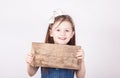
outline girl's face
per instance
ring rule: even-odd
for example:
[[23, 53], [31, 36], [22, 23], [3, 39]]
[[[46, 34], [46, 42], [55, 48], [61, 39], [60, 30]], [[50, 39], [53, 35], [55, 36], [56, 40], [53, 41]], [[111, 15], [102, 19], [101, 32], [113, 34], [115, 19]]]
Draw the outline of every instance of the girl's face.
[[59, 44], [67, 44], [73, 36], [74, 35], [74, 31], [73, 31], [71, 23], [67, 21], [63, 21], [63, 22], [59, 24], [59, 22], [57, 22], [55, 23], [50, 31], [50, 36], [53, 37], [54, 43]]

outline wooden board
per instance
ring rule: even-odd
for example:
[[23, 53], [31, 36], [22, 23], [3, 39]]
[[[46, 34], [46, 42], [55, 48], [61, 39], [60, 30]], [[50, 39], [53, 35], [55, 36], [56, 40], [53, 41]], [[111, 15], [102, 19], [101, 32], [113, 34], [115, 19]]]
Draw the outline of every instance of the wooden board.
[[80, 60], [77, 59], [76, 54], [77, 50], [80, 49], [80, 46], [73, 46], [67, 45], [53, 44], [45, 43], [33, 42], [32, 45], [32, 51], [31, 51], [34, 57], [33, 61], [34, 60], [31, 65], [34, 66], [48, 67], [59, 68], [74, 69], [80, 69]]

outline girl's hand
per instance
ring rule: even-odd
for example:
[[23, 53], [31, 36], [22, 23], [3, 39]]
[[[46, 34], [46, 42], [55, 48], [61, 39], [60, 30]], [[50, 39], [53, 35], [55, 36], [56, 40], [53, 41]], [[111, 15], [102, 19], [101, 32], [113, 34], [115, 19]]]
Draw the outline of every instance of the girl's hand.
[[84, 53], [83, 49], [78, 49], [77, 51], [77, 55], [76, 55], [78, 59], [79, 59], [83, 60], [84, 58]]
[[35, 74], [37, 71], [39, 67], [35, 67], [30, 64], [34, 61], [33, 60], [34, 56], [30, 53], [29, 54], [28, 53], [26, 57], [27, 67], [27, 71], [29, 75], [30, 76], [36, 75]]
[[30, 52], [28, 55], [27, 53], [26, 61], [29, 65], [30, 64], [33, 62], [33, 56]]

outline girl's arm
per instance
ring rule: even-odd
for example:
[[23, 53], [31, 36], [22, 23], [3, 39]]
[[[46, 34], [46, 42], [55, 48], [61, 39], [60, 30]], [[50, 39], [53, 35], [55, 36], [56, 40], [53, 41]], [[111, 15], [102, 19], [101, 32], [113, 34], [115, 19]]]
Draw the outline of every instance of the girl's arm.
[[32, 53], [31, 55], [30, 52], [27, 56], [26, 60], [27, 64], [27, 71], [29, 76], [31, 76], [35, 75], [35, 74], [37, 71], [39, 67], [34, 67], [30, 65], [32, 63], [33, 59]]
[[80, 61], [81, 59], [80, 69], [76, 71], [76, 77], [79, 78], [85, 78], [85, 73], [86, 73], [84, 61], [84, 53], [83, 49], [79, 49], [77, 53], [77, 57]]
[[35, 74], [37, 71], [39, 67], [34, 67], [28, 64], [27, 69], [27, 71], [29, 75], [30, 76], [36, 75]]
[[86, 73], [85, 69], [85, 65], [83, 60], [81, 63], [81, 68], [77, 71], [76, 72], [76, 77], [79, 78], [85, 78], [85, 71]]

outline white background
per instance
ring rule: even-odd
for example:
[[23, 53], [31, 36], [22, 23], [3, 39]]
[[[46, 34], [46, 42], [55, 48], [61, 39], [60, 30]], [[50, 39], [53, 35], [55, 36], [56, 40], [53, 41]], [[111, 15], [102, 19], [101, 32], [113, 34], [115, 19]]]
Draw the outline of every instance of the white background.
[[[26, 55], [30, 50], [31, 46], [31, 42], [44, 42], [44, 40], [46, 33], [48, 25], [48, 21], [51, 16], [53, 11], [59, 8], [64, 10], [65, 11], [70, 15], [73, 17], [76, 27], [77, 41], [77, 45], [81, 45], [83, 48], [85, 52], [86, 77], [87, 78], [120, 78], [120, 60], [119, 62], [120, 56], [120, 4], [119, 6], [120, 2], [119, 0], [69, 0], [59, 0], [61, 1], [55, 0], [4, 0], [0, 0], [0, 78], [30, 78], [27, 73], [27, 68], [25, 60]], [[40, 71], [39, 71], [31, 78], [40, 78]]]

